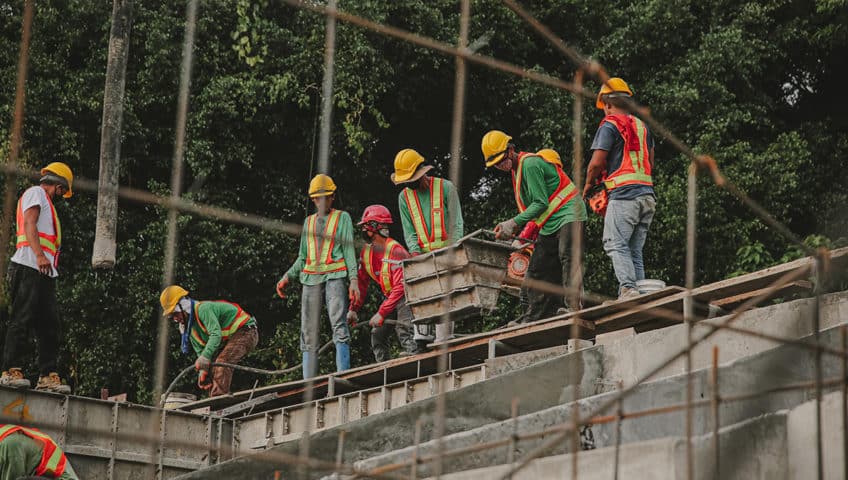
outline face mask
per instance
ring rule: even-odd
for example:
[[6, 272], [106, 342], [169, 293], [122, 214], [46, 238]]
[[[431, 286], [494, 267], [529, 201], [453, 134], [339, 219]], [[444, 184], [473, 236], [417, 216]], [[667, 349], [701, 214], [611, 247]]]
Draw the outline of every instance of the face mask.
[[362, 230], [361, 233], [362, 237], [365, 242], [369, 244], [373, 243], [373, 234], [370, 232], [366, 230]]

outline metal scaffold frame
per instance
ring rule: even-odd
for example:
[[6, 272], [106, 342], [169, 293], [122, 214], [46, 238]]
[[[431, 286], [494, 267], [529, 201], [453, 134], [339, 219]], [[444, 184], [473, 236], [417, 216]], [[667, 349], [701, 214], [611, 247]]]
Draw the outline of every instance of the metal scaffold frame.
[[[417, 451], [423, 419], [417, 421], [416, 453], [409, 461], [362, 471], [344, 462], [344, 434], [339, 435], [337, 455], [334, 462], [310, 457], [308, 421], [299, 456], [270, 451], [255, 455], [256, 461], [299, 466], [305, 479], [311, 469], [368, 478], [418, 478], [420, 465], [432, 462], [436, 478], [442, 474], [443, 459], [498, 447], [510, 447], [506, 460], [510, 467], [505, 480], [557, 446], [570, 443], [573, 456], [570, 478], [577, 479], [581, 427], [602, 423], [617, 423], [633, 418], [676, 411], [686, 411], [686, 478], [695, 478], [692, 444], [692, 417], [694, 409], [711, 408], [714, 460], [719, 465], [719, 405], [789, 389], [812, 389], [815, 393], [817, 468], [819, 480], [823, 477], [821, 400], [824, 387], [841, 387], [843, 406], [843, 429], [848, 423], [848, 386], [845, 369], [839, 378], [822, 379], [822, 354], [837, 356], [848, 366], [846, 330], [843, 326], [841, 350], [819, 344], [820, 302], [829, 273], [829, 251], [810, 249], [802, 240], [725, 176], [711, 156], [695, 152], [653, 116], [649, 110], [630, 99], [626, 108], [644, 120], [669, 145], [689, 158], [686, 243], [686, 296], [682, 318], [677, 312], [654, 308], [654, 314], [684, 322], [688, 329], [685, 345], [654, 369], [591, 412], [581, 415], [576, 406], [571, 421], [529, 434], [514, 433], [510, 439], [493, 441], [451, 451], [442, 447], [446, 407], [444, 383], [448, 369], [448, 345], [440, 346], [437, 401], [433, 417], [435, 438], [440, 444], [436, 455], [419, 455]], [[710, 331], [696, 338], [691, 326], [697, 321], [694, 310], [697, 234], [698, 176], [701, 172], [748, 207], [755, 216], [814, 259], [814, 268], [793, 270], [774, 281], [758, 295], [742, 303], [721, 323], [709, 325]], [[318, 172], [332, 171], [330, 148], [336, 35], [336, 22], [358, 27], [456, 58], [456, 69], [449, 177], [457, 187], [461, 187], [463, 122], [469, 63], [570, 92], [573, 98], [573, 177], [579, 186], [582, 178], [582, 125], [583, 99], [594, 99], [594, 94], [583, 87], [586, 78], [605, 84], [611, 79], [604, 67], [579, 53], [514, 0], [500, 1], [574, 66], [574, 79], [570, 82], [474, 52], [468, 49], [471, 0], [459, 0], [459, 26], [456, 46], [337, 9], [336, 0], [330, 0], [326, 7], [314, 1], [280, 0], [282, 4], [324, 16], [326, 21], [321, 123]], [[720, 395], [717, 348], [714, 352], [711, 373], [712, 397], [695, 401], [692, 391], [692, 350], [720, 330], [806, 348], [815, 352], [815, 377], [811, 382], [776, 386], [772, 389], [742, 396]], [[186, 141], [186, 122], [189, 115], [192, 55], [200, 2], [187, 0], [187, 7], [175, 131], [170, 195], [165, 196], [123, 186], [104, 189], [126, 200], [168, 209], [166, 252], [163, 267], [163, 285], [172, 283], [177, 263], [179, 230], [177, 216], [182, 213], [260, 228], [264, 231], [300, 236], [301, 225], [188, 201], [182, 197], [183, 159]], [[814, 342], [807, 342], [761, 333], [732, 325], [737, 318], [787, 285], [812, 274], [815, 278]], [[5, 194], [0, 244], [10, 244], [16, 176], [37, 178], [37, 174], [18, 165], [24, 115], [25, 91], [34, 6], [33, 0], [25, 0], [13, 120], [8, 158], [4, 158]], [[641, 411], [625, 411], [623, 401], [650, 378], [680, 358], [685, 358], [687, 381], [686, 403]], [[164, 411], [152, 417], [145, 431], [130, 432], [74, 426], [75, 431], [137, 441], [150, 447], [156, 479], [163, 476], [162, 459], [165, 448], [201, 447], [226, 459], [233, 455], [232, 446], [209, 446], [209, 440], [180, 442], [166, 438], [161, 429], [166, 415]], [[529, 281], [528, 288], [566, 295], [576, 304], [582, 299], [601, 300], [607, 297], [584, 291], [580, 281], [582, 269], [581, 226], [572, 229], [573, 262], [570, 287]], [[163, 391], [167, 366], [167, 321], [159, 321], [155, 357], [154, 399]], [[541, 445], [517, 459], [513, 454], [516, 442], [531, 438], [546, 439]], [[67, 426], [4, 415], [0, 420], [60, 430]], [[74, 184], [83, 192], [98, 192], [97, 181], [78, 177]], [[6, 273], [8, 250], [0, 248], [0, 271]], [[581, 339], [580, 322], [571, 324], [570, 339]], [[306, 384], [305, 403], [310, 404], [314, 388], [312, 380]], [[517, 419], [520, 397], [514, 399], [511, 418]], [[573, 375], [573, 391], [579, 388], [578, 376]], [[640, 305], [625, 308], [639, 310], [653, 307]]]

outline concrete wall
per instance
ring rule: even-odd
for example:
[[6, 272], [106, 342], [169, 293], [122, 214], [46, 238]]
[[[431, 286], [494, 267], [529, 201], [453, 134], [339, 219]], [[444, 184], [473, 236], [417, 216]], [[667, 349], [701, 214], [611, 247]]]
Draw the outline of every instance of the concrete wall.
[[[789, 480], [803, 480], [817, 478], [817, 462], [815, 412], [815, 401], [810, 401], [796, 408], [789, 414], [788, 423]], [[843, 426], [842, 393], [838, 392], [825, 395], [822, 401], [822, 432], [824, 479], [829, 480], [847, 479], [848, 475], [844, 465], [846, 452], [845, 435]]]

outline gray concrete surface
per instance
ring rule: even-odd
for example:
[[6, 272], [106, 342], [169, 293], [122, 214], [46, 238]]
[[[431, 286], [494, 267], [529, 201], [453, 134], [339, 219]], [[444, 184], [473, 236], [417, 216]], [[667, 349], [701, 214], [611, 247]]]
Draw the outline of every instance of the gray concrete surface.
[[[788, 432], [789, 480], [804, 480], [816, 478], [817, 472], [816, 429], [815, 424], [815, 401], [810, 401], [799, 406], [791, 411], [788, 418]], [[841, 392], [826, 394], [822, 401], [822, 435], [824, 480], [835, 480], [848, 478], [848, 474], [845, 470], [845, 434], [843, 426], [842, 396]]]

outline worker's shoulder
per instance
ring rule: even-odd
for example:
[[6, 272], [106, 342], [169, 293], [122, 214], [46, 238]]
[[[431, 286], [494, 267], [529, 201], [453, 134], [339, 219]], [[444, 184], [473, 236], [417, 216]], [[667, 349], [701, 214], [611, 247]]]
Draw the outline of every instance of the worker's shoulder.
[[546, 165], [552, 165], [542, 157], [538, 155], [534, 154], [528, 154], [522, 158], [522, 168], [526, 169], [529, 168], [546, 168]]

